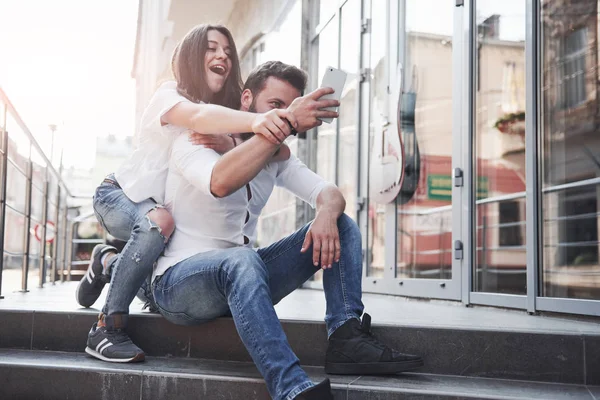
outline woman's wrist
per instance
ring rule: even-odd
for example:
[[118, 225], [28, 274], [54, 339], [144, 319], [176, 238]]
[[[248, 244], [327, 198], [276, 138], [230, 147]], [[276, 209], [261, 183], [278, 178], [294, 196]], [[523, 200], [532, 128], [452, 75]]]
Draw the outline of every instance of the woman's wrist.
[[237, 145], [237, 143], [236, 139], [233, 134], [232, 135], [231, 133], [227, 135], [232, 139], [233, 143], [233, 144], [234, 149]]

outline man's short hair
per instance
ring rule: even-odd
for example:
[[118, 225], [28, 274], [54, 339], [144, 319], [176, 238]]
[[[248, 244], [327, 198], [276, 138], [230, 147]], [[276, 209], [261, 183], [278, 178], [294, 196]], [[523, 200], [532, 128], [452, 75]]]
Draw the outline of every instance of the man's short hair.
[[247, 79], [244, 86], [244, 90], [249, 89], [252, 93], [255, 96], [263, 90], [266, 82], [269, 77], [273, 77], [289, 83], [303, 95], [307, 82], [307, 74], [302, 70], [294, 66], [283, 63], [279, 61], [268, 61], [258, 66], [252, 70]]

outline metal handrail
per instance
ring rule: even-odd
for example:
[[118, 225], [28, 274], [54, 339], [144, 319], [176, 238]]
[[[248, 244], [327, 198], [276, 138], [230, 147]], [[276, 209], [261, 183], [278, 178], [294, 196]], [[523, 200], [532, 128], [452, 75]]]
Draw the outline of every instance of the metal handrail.
[[[50, 282], [55, 283], [59, 265], [64, 272], [66, 258], [65, 249], [69, 223], [68, 212], [68, 201], [71, 199], [91, 197], [74, 195], [24, 122], [4, 91], [0, 87], [0, 244], [0, 256], [5, 255], [21, 259], [21, 292], [28, 292], [29, 266], [35, 264], [39, 271], [39, 287], [44, 287], [49, 266], [51, 274]], [[4, 245], [7, 231], [10, 232], [10, 218], [21, 218], [25, 223], [20, 237], [23, 252], [11, 252], [5, 250]], [[11, 133], [7, 124], [10, 115], [10, 122], [15, 124], [15, 132], [27, 139], [27, 154], [21, 155], [9, 147]], [[18, 204], [8, 204], [7, 188], [9, 182], [8, 178], [15, 179], [19, 196], [24, 196], [24, 207], [21, 211]], [[47, 254], [48, 242], [49, 221], [53, 221], [54, 240], [51, 253]], [[0, 261], [0, 291], [2, 288], [2, 278], [4, 267], [4, 256]], [[39, 225], [39, 229], [35, 233], [36, 239], [33, 239], [32, 225]], [[40, 245], [33, 246], [32, 240], [40, 240]], [[32, 210], [37, 210], [34, 216]]]
[[575, 220], [582, 219], [595, 218], [600, 217], [600, 211], [595, 213], [578, 214], [572, 215], [562, 216], [551, 218], [547, 218], [543, 220], [546, 222], [553, 222], [567, 220]]
[[[520, 220], [522, 221], [504, 223], [492, 224], [486, 225], [487, 228], [505, 228], [510, 227], [521, 226], [526, 224], [526, 220]], [[483, 229], [483, 225], [477, 225], [476, 229]]]
[[543, 188], [542, 191], [544, 193], [552, 193], [558, 191], [574, 188], [589, 186], [596, 185], [600, 185], [600, 177], [596, 178], [592, 178], [584, 180], [553, 186], [547, 188]]
[[67, 185], [62, 178], [62, 177], [54, 167], [31, 132], [23, 121], [1, 86], [0, 87], [0, 100], [4, 103], [12, 117], [26, 135], [43, 160], [46, 164], [46, 166], [54, 176], [58, 179], [59, 183], [66, 191], [67, 196], [72, 197], [79, 197], [73, 195], [70, 191]]
[[526, 196], [526, 192], [517, 192], [513, 193], [499, 196], [489, 197], [491, 198], [480, 199], [476, 201], [476, 205], [480, 205], [494, 203], [498, 203], [498, 202], [514, 200], [527, 197]]
[[91, 218], [95, 218], [94, 212], [88, 212], [71, 219], [68, 228], [69, 231], [68, 235], [69, 239], [66, 243], [68, 249], [67, 252], [67, 259], [64, 261], [67, 267], [67, 271], [65, 275], [64, 268], [61, 272], [61, 279], [67, 278], [70, 281], [74, 273], [72, 266], [83, 266], [88, 264], [90, 260], [73, 260], [73, 249], [76, 244], [99, 244], [106, 243], [106, 232], [103, 231], [103, 239], [76, 239], [74, 238], [77, 226], [84, 221]]
[[597, 247], [600, 242], [600, 241], [582, 241], [578, 242], [560, 242], [553, 244], [544, 244], [544, 247], [548, 248], [563, 247]]

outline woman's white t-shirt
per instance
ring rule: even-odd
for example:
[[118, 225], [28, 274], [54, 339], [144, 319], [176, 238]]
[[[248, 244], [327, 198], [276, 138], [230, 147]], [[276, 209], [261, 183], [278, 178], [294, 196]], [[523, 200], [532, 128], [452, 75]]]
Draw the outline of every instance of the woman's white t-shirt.
[[179, 103], [191, 101], [177, 92], [175, 81], [169, 81], [162, 84], [154, 94], [144, 112], [141, 119], [137, 148], [128, 160], [124, 162], [115, 174], [115, 178], [125, 193], [132, 201], [137, 202], [152, 198], [159, 204], [164, 204], [165, 189], [170, 153], [173, 142], [178, 135], [189, 129], [168, 124], [164, 126], [161, 121], [162, 116]]

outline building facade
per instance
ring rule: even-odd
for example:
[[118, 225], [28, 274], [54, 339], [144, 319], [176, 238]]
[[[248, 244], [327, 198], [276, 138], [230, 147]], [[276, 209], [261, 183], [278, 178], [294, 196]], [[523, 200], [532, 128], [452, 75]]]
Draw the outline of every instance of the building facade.
[[[340, 108], [340, 118], [289, 144], [312, 169], [339, 186], [347, 200], [347, 213], [358, 222], [364, 238], [364, 291], [395, 295], [452, 300], [470, 304], [600, 316], [600, 203], [599, 0], [286, 0], [220, 1], [217, 11], [206, 1], [141, 1], [134, 73], [138, 86], [138, 111], [142, 110], [159, 81], [168, 76], [169, 57], [175, 44], [195, 23], [223, 23], [233, 31], [245, 75], [260, 62], [277, 59], [308, 70], [311, 88], [317, 88], [327, 66], [339, 67], [348, 73]], [[311, 212], [286, 193], [276, 191], [259, 224], [261, 246], [279, 238], [311, 218]], [[377, 204], [372, 194], [382, 147], [389, 145], [382, 137], [384, 130], [396, 132], [403, 143], [401, 154], [395, 154], [403, 167], [403, 179], [395, 201]], [[319, 276], [307, 286], [319, 287]]]

